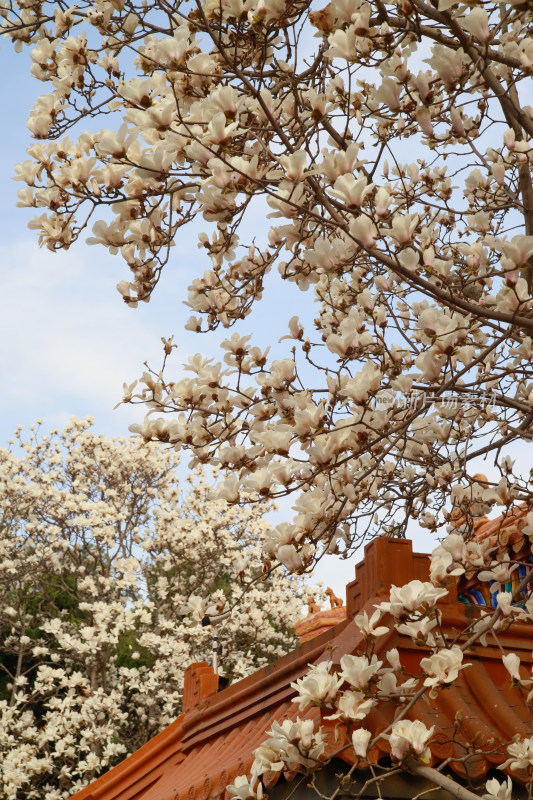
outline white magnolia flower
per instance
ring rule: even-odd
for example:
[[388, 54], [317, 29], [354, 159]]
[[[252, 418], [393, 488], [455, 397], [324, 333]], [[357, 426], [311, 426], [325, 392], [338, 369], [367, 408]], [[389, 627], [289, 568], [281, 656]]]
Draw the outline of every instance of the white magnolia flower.
[[478, 573], [478, 579], [482, 581], [495, 581], [498, 583], [504, 584], [510, 581], [512, 574], [517, 568], [518, 564], [510, 564], [510, 557], [508, 553], [504, 553], [501, 559], [492, 562], [489, 570], [483, 570]]
[[254, 751], [254, 762], [252, 766], [252, 774], [261, 775], [270, 771], [279, 772], [286, 768], [291, 770], [299, 766], [308, 767], [317, 765], [325, 749], [325, 740], [321, 729], [314, 731], [314, 724], [312, 720], [302, 720], [298, 717], [295, 721], [285, 719], [281, 724], [275, 720], [269, 733], [270, 737]]
[[262, 784], [253, 778], [249, 779], [245, 776], [236, 776], [234, 784], [228, 785], [226, 788], [230, 796], [237, 798], [237, 800], [262, 800], [263, 795]]
[[533, 737], [510, 743], [507, 747], [507, 751], [510, 757], [505, 763], [501, 765], [502, 769], [508, 766], [513, 770], [527, 769], [533, 765]]
[[520, 682], [520, 675], [519, 671], [520, 663], [520, 659], [516, 653], [508, 653], [502, 656], [502, 661], [507, 670], [514, 681]]
[[501, 782], [496, 778], [489, 779], [486, 783], [486, 790], [487, 794], [483, 796], [485, 800], [512, 800], [512, 792], [513, 788], [511, 779], [508, 776], [506, 780]]
[[496, 596], [497, 606], [501, 611], [504, 617], [510, 616], [517, 608], [513, 607], [513, 599], [512, 592], [507, 592], [498, 592]]
[[364, 199], [372, 190], [375, 184], [368, 184], [366, 178], [363, 174], [356, 180], [353, 174], [347, 174], [338, 177], [334, 184], [334, 188], [330, 190], [331, 194], [347, 203], [346, 205], [360, 207]]
[[378, 660], [375, 654], [370, 660], [364, 656], [358, 656], [347, 654], [340, 659], [341, 672], [339, 676], [357, 690], [364, 690], [372, 680], [378, 674], [383, 662]]
[[404, 719], [393, 723], [391, 733], [388, 737], [391, 749], [391, 754], [393, 758], [399, 761], [403, 761], [407, 756], [414, 756], [425, 762], [430, 762], [430, 751], [428, 746], [428, 742], [432, 735], [434, 730], [434, 725], [429, 729], [419, 720], [412, 721]]
[[380, 610], [389, 612], [397, 619], [407, 616], [411, 613], [425, 606], [431, 608], [443, 597], [448, 593], [446, 589], [442, 588], [436, 588], [431, 582], [423, 582], [419, 580], [414, 580], [400, 587], [393, 585], [390, 590], [390, 601], [381, 603], [377, 606]]
[[476, 7], [471, 10], [466, 18], [462, 18], [460, 22], [461, 26], [481, 42], [486, 43], [493, 37], [490, 29], [488, 17], [486, 11], [480, 7]]
[[327, 720], [340, 719], [355, 721], [360, 721], [366, 717], [376, 702], [371, 698], [366, 698], [362, 692], [348, 690], [343, 692], [336, 701], [336, 713], [326, 717]]
[[382, 614], [378, 608], [369, 619], [366, 610], [354, 617], [354, 622], [359, 628], [363, 636], [367, 637], [377, 638], [384, 635], [389, 632], [389, 628], [383, 625], [377, 626]]
[[332, 661], [326, 661], [312, 667], [307, 674], [290, 685], [297, 691], [298, 696], [291, 701], [299, 704], [299, 709], [304, 710], [310, 705], [323, 705], [330, 708], [334, 699], [344, 679], [331, 673]]
[[359, 728], [352, 733], [352, 743], [355, 754], [361, 758], [366, 758], [369, 743], [372, 736], [371, 732], [363, 728]]
[[440, 684], [453, 682], [457, 677], [459, 671], [470, 664], [462, 664], [463, 654], [459, 646], [455, 645], [450, 649], [443, 649], [429, 657], [422, 659], [420, 663], [421, 667], [428, 676], [424, 681], [424, 685], [433, 687]]

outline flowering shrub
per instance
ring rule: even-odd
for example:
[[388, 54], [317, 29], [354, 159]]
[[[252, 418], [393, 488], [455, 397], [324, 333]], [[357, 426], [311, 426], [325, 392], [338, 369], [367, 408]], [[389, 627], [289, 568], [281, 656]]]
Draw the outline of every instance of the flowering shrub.
[[218, 628], [223, 651], [221, 664], [228, 677], [240, 678], [295, 646], [293, 624], [300, 616], [305, 597], [300, 581], [276, 571], [265, 584], [257, 564], [265, 524], [257, 506], [236, 509], [210, 497], [210, 485], [200, 469], [180, 484], [177, 456], [170, 450], [97, 435], [90, 430], [90, 421], [73, 420], [62, 433], [31, 434], [26, 441], [19, 429], [12, 447], [0, 450], [0, 784], [2, 797], [11, 800], [59, 800], [65, 798], [152, 737], [179, 714], [184, 669], [193, 661], [210, 660], [212, 629], [198, 625], [203, 615], [233, 609], [231, 614]]

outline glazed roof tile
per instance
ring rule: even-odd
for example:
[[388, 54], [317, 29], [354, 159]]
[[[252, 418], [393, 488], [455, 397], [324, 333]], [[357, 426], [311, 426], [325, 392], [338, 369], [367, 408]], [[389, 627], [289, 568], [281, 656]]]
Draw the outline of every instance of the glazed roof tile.
[[[347, 586], [347, 619], [307, 642], [269, 666], [221, 691], [216, 691], [218, 679], [205, 663], [191, 665], [186, 672], [183, 715], [129, 758], [74, 796], [75, 800], [213, 800], [224, 798], [226, 785], [249, 770], [255, 748], [263, 742], [274, 720], [301, 717], [320, 719], [319, 711], [313, 708], [302, 714], [291, 700], [294, 694], [291, 684], [306, 671], [308, 664], [332, 659], [336, 664], [344, 654], [357, 652], [364, 643], [352, 616], [364, 609], [371, 614], [375, 604], [387, 597], [392, 583], [402, 584], [415, 578], [427, 579], [429, 558], [413, 552], [408, 540], [376, 539], [365, 548], [365, 561], [357, 566], [356, 580]], [[484, 647], [478, 644], [466, 653], [471, 666], [461, 671], [457, 680], [433, 700], [423, 697], [412, 707], [409, 718], [422, 720], [428, 727], [435, 726], [433, 753], [438, 762], [451, 758], [449, 766], [459, 775], [477, 779], [506, 759], [501, 744], [517, 733], [525, 735], [533, 732], [518, 689], [512, 687], [498, 648], [490, 644]], [[419, 673], [419, 661], [427, 652], [408, 638], [393, 631], [377, 640], [377, 655], [397, 646], [407, 672]], [[450, 632], [465, 628], [475, 610], [456, 601], [456, 587], [452, 584], [447, 602], [442, 605], [444, 628]], [[531, 632], [525, 625], [518, 624], [509, 632], [499, 633], [500, 641], [517, 652], [524, 666], [532, 665]], [[365, 720], [365, 726], [375, 732], [386, 729], [394, 717], [395, 706], [380, 704]], [[388, 747], [386, 740], [380, 740], [368, 759], [376, 761], [387, 755]], [[331, 725], [327, 752], [331, 755], [344, 745], [335, 738]], [[475, 746], [484, 744], [490, 753], [483, 756], [475, 752]], [[339, 755], [349, 762], [349, 749]]]
[[503, 547], [508, 547], [514, 552], [518, 552], [525, 546], [530, 546], [529, 537], [522, 532], [527, 523], [528, 506], [524, 502], [513, 507], [504, 515], [492, 520], [483, 516], [474, 522], [474, 532], [476, 540], [482, 541], [490, 538], [494, 544]]

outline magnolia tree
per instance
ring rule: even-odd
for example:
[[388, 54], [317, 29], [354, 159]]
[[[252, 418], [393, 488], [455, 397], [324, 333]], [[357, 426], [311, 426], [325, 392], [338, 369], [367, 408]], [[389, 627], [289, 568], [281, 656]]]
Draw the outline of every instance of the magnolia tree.
[[[138, 432], [147, 440], [161, 440], [189, 450], [195, 463], [219, 466], [225, 473], [219, 496], [235, 506], [251, 495], [259, 500], [294, 494], [294, 518], [271, 529], [264, 544], [267, 557], [296, 571], [308, 569], [323, 552], [350, 552], [366, 534], [404, 535], [410, 522], [440, 533], [453, 516], [467, 542], [475, 519], [487, 511], [506, 514], [519, 499], [532, 506], [531, 476], [513, 468], [513, 446], [529, 444], [533, 431], [533, 191], [531, 177], [533, 9], [527, 0], [316, 0], [208, 0], [138, 3], [128, 0], [67, 3], [3, 0], [3, 26], [17, 48], [31, 46], [32, 74], [49, 89], [37, 99], [27, 124], [37, 140], [18, 169], [20, 205], [40, 209], [31, 226], [49, 249], [67, 248], [92, 225], [90, 241], [124, 258], [126, 274], [117, 287], [129, 306], [150, 299], [181, 230], [203, 219], [199, 242], [206, 262], [192, 279], [187, 301], [194, 314], [186, 325], [195, 332], [230, 326], [252, 313], [271, 269], [315, 302], [314, 314], [279, 325], [285, 351], [273, 358], [242, 330], [225, 340], [222, 365], [198, 355], [189, 360], [187, 377], [173, 380], [165, 363], [125, 390], [124, 401], [146, 403], [149, 414]], [[499, 570], [500, 553], [457, 545], [456, 539], [436, 557], [435, 585], [451, 571]], [[446, 679], [430, 683], [434, 690], [455, 678], [460, 653], [443, 640], [425, 640], [449, 666]], [[407, 731], [404, 708], [398, 720], [411, 755], [423, 760], [431, 734]], [[495, 462], [489, 481], [475, 479], [483, 455]], [[498, 612], [513, 620], [512, 595], [504, 592]], [[248, 234], [259, 213], [270, 219], [270, 227]], [[523, 745], [523, 763], [533, 768], [533, 749]]]
[[257, 506], [236, 508], [210, 497], [210, 484], [199, 469], [189, 477], [185, 488], [179, 484], [178, 460], [171, 450], [95, 435], [89, 428], [89, 421], [73, 420], [63, 432], [23, 438], [19, 429], [13, 447], [0, 450], [0, 784], [2, 797], [11, 800], [59, 800], [72, 794], [126, 754], [141, 746], [179, 714], [184, 670], [192, 661], [211, 660], [212, 629], [198, 624], [206, 613], [232, 612], [219, 627], [222, 670], [230, 677], [242, 677], [292, 648], [295, 642], [293, 626], [306, 599], [300, 581], [277, 571], [265, 585], [258, 562], [264, 526]]

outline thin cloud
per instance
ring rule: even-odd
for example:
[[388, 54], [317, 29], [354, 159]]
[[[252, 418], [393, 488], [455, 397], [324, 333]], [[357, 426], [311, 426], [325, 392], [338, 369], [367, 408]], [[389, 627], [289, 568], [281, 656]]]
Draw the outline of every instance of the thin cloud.
[[[3, 426], [33, 421], [32, 417], [56, 415], [61, 408], [68, 408], [70, 413], [92, 413], [96, 416], [107, 416], [120, 398], [123, 381], [131, 380], [140, 374], [144, 359], [160, 359], [161, 348], [158, 327], [144, 315], [133, 312], [121, 303], [113, 287], [112, 277], [90, 260], [92, 252], [79, 248], [77, 253], [55, 254], [39, 249], [33, 241], [17, 241], [3, 248], [2, 289], [0, 299], [0, 331], [4, 345], [0, 352], [0, 369], [3, 376]], [[127, 415], [131, 418], [134, 413], [130, 408]]]

